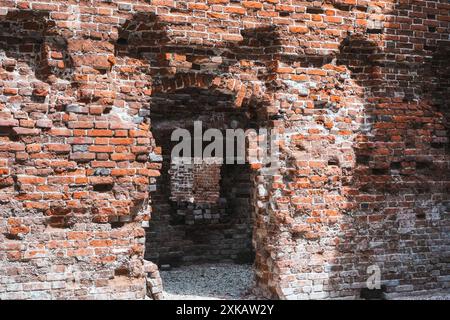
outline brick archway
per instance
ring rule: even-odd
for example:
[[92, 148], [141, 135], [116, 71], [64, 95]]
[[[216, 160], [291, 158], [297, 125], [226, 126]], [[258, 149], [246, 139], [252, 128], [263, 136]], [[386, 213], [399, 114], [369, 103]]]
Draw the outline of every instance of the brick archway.
[[[189, 204], [166, 199], [162, 201], [163, 195], [157, 190], [152, 193], [152, 216], [147, 241], [147, 258], [160, 264], [181, 265], [183, 257], [158, 252], [171, 249], [165, 249], [168, 238], [163, 241], [158, 233], [160, 228], [164, 228], [165, 232], [176, 237], [175, 232], [191, 233], [185, 235], [185, 240], [179, 242], [179, 247], [185, 248], [185, 252], [197, 247], [203, 246], [205, 252], [199, 256], [194, 253], [186, 254], [187, 258], [200, 262], [230, 260], [248, 263], [254, 259], [249, 256], [254, 254], [247, 250], [253, 247], [251, 240], [251, 235], [254, 228], [252, 221], [256, 213], [255, 200], [251, 200], [256, 191], [255, 179], [257, 172], [251, 169], [249, 164], [244, 165], [223, 165], [217, 167], [220, 177], [212, 172], [203, 177], [208, 180], [214, 175], [221, 180], [214, 181], [220, 189], [220, 198], [228, 199], [231, 187], [223, 189], [222, 183], [231, 183], [238, 186], [247, 184], [251, 185], [246, 195], [239, 195], [239, 201], [245, 201], [248, 208], [240, 208], [249, 218], [240, 217], [232, 212], [231, 204], [220, 208], [228, 213], [219, 215], [215, 218], [214, 210], [218, 210], [217, 203], [207, 203], [205, 207], [196, 199], [192, 204], [198, 211], [203, 210], [203, 216], [214, 219], [205, 223], [203, 229], [207, 229], [209, 224], [214, 227], [213, 231], [195, 229], [197, 221], [190, 219]], [[169, 187], [176, 171], [172, 168], [172, 173], [168, 173], [167, 152], [170, 148], [167, 144], [168, 136], [162, 133], [173, 122], [172, 129], [185, 126], [188, 122], [198, 118], [208, 122], [207, 116], [223, 116], [225, 120], [207, 123], [207, 127], [222, 129], [229, 125], [228, 120], [237, 117], [241, 119], [248, 117], [244, 114], [249, 111], [249, 106], [253, 99], [254, 85], [245, 84], [240, 80], [229, 75], [204, 74], [192, 72], [190, 73], [180, 73], [170, 77], [156, 78], [152, 90], [152, 112], [150, 116], [152, 133], [162, 154], [161, 184], [157, 184], [156, 189], [163, 188], [166, 194], [173, 192]], [[223, 243], [205, 243], [212, 240], [208, 237], [221, 238], [220, 232], [226, 232], [233, 236], [234, 223], [246, 232], [247, 242], [243, 242], [238, 238], [245, 235], [237, 234], [233, 245], [243, 249], [227, 250], [232, 253], [218, 254], [212, 254], [211, 245], [216, 249], [230, 247], [230, 240], [222, 239]], [[204, 111], [202, 105], [207, 100], [206, 95], [217, 96], [217, 103], [220, 107], [215, 111], [214, 107], [206, 105]], [[176, 207], [178, 214], [183, 213], [181, 220], [173, 210], [168, 213], [167, 202]], [[168, 114], [163, 116], [164, 122], [158, 121], [158, 117], [163, 110], [167, 110]], [[180, 115], [183, 121], [169, 113], [185, 113], [186, 116]], [[166, 107], [157, 105], [167, 103], [172, 100], [176, 102]], [[185, 108], [177, 107], [177, 103], [182, 104], [186, 103]], [[192, 226], [183, 227], [187, 220]], [[189, 113], [189, 108], [198, 109]], [[161, 219], [165, 220], [166, 225], [162, 225]], [[183, 100], [178, 101], [179, 95]], [[194, 186], [196, 177], [194, 173]], [[160, 149], [160, 144], [164, 144]]]
[[216, 90], [234, 96], [234, 107], [238, 108], [242, 106], [245, 99], [250, 100], [255, 93], [261, 93], [256, 91], [261, 88], [258, 88], [253, 84], [246, 83], [242, 81], [237, 77], [230, 75], [225, 75], [205, 74], [194, 72], [190, 72], [188, 73], [179, 73], [174, 76], [159, 78], [156, 85], [153, 86], [152, 93], [172, 93], [185, 88], [198, 88], [212, 90]]

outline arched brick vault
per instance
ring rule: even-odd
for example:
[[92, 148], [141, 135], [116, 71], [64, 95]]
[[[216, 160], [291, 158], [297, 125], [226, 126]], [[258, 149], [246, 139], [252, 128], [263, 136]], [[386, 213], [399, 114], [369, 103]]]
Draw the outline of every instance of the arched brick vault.
[[[119, 16], [100, 18], [96, 8], [81, 6], [62, 6], [62, 13], [53, 4], [36, 3], [53, 14], [22, 13], [39, 21], [36, 31], [26, 27], [16, 35], [25, 39], [28, 32], [49, 43], [49, 77], [37, 69], [29, 72], [16, 57], [2, 61], [2, 93], [6, 100], [1, 102], [1, 180], [2, 218], [0, 225], [3, 248], [0, 254], [2, 274], [29, 274], [24, 286], [40, 282], [23, 296], [31, 299], [41, 293], [46, 297], [130, 297], [130, 292], [137, 291], [136, 298], [143, 295], [142, 241], [143, 233], [139, 224], [147, 215], [134, 216], [146, 199], [146, 187], [157, 174], [159, 164], [147, 163], [146, 153], [156, 151], [147, 123], [141, 121], [148, 116], [154, 82], [186, 77], [203, 77], [208, 89], [220, 73], [230, 75], [223, 79], [236, 79], [236, 73], [245, 75], [245, 83], [260, 83], [263, 92], [264, 118], [268, 124], [285, 132], [280, 174], [260, 177], [257, 242], [261, 245], [256, 263], [260, 287], [267, 296], [286, 298], [313, 298], [357, 295], [366, 278], [366, 267], [374, 262], [380, 264], [384, 283], [391, 292], [418, 291], [448, 286], [447, 242], [443, 232], [448, 225], [448, 176], [427, 171], [431, 163], [436, 173], [448, 172], [448, 62], [443, 54], [448, 51], [448, 4], [438, 1], [416, 3], [411, 1], [351, 4], [327, 0], [320, 6], [285, 6], [257, 3], [251, 8], [235, 5], [236, 13], [214, 13], [207, 4], [193, 9], [208, 15], [211, 34], [224, 32], [220, 24], [224, 17], [241, 12], [267, 15], [263, 23], [244, 24], [237, 17], [223, 37], [200, 41], [192, 35], [187, 44], [177, 31], [193, 32], [202, 21], [190, 25], [182, 14], [140, 15], [114, 8], [115, 1], [100, 8]], [[132, 161], [134, 167], [114, 168], [113, 183], [120, 190], [104, 190], [110, 183], [109, 168], [102, 166], [92, 171], [87, 165], [98, 161], [82, 154], [112, 154], [109, 144], [97, 146], [84, 143], [92, 137], [69, 136], [74, 132], [87, 133], [92, 119], [107, 128], [99, 128], [92, 140], [113, 139], [102, 134], [134, 134], [131, 145], [114, 144], [112, 148], [124, 164]], [[60, 232], [44, 227], [53, 215], [64, 224], [79, 219], [87, 223]], [[9, 78], [19, 70], [27, 74], [33, 88], [31, 95]], [[102, 28], [85, 31], [75, 22], [77, 15], [96, 19]], [[69, 286], [50, 291], [47, 285], [59, 277], [66, 279]], [[42, 36], [47, 20], [57, 26], [54, 39]], [[115, 284], [123, 284], [123, 275], [131, 282], [126, 292], [115, 292]], [[49, 279], [30, 276], [38, 266]], [[291, 15], [299, 13], [294, 23], [285, 27], [275, 22], [292, 21]], [[122, 197], [137, 199], [137, 206], [127, 203], [120, 202]], [[112, 216], [111, 224], [90, 224], [91, 217], [98, 217], [97, 222], [106, 222]], [[137, 11], [157, 9], [139, 2]], [[85, 209], [92, 205], [102, 207], [101, 213]], [[26, 65], [35, 66], [37, 61], [25, 56]], [[9, 12], [5, 21], [22, 20]], [[2, 298], [14, 297], [0, 286]], [[91, 192], [100, 192], [102, 199], [91, 199]], [[163, 10], [187, 11], [167, 5]], [[342, 143], [343, 148], [335, 147], [336, 139]], [[93, 290], [106, 285], [104, 292]], [[128, 169], [135, 175], [130, 182]], [[308, 88], [303, 82], [317, 84]], [[49, 136], [50, 142], [38, 140]], [[224, 88], [226, 80], [217, 83]]]
[[[215, 76], [210, 74], [193, 73], [187, 73], [177, 74], [173, 77], [162, 78], [157, 80], [159, 84], [153, 85], [152, 94], [159, 93], [168, 93], [187, 88], [192, 87], [204, 89], [215, 90], [228, 94], [231, 94], [235, 96], [234, 106], [238, 108], [242, 106], [244, 99], [252, 100], [252, 96], [259, 97], [262, 95], [262, 88], [256, 84], [244, 84], [241, 80], [233, 78], [232, 76]], [[257, 101], [256, 97], [253, 101]]]

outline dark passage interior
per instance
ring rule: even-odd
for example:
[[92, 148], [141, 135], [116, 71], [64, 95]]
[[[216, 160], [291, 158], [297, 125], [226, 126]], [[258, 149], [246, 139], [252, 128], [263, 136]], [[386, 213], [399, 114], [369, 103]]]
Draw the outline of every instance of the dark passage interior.
[[[210, 262], [224, 262], [247, 263], [253, 262], [254, 256], [252, 249], [252, 235], [253, 221], [251, 203], [251, 172], [248, 164], [213, 164], [204, 162], [197, 164], [175, 164], [171, 158], [171, 151], [177, 141], [171, 142], [171, 134], [176, 128], [186, 129], [193, 135], [194, 121], [202, 121], [203, 132], [210, 128], [218, 129], [225, 135], [225, 129], [238, 128], [246, 129], [252, 126], [245, 108], [237, 109], [233, 107], [233, 97], [219, 92], [195, 88], [188, 88], [169, 94], [160, 94], [152, 96], [152, 106], [151, 123], [157, 146], [161, 148], [161, 155], [151, 155], [153, 161], [162, 161], [161, 175], [156, 181], [156, 190], [152, 190], [152, 217], [147, 231], [146, 258], [160, 265], [168, 264], [172, 267], [187, 264]], [[211, 142], [203, 142], [204, 147]]]

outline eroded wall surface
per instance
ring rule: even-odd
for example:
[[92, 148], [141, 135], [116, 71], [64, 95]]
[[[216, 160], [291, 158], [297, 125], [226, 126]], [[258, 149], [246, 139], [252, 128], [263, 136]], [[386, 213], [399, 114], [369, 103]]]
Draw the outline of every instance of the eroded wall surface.
[[252, 163], [255, 264], [257, 291], [265, 296], [292, 299], [355, 297], [366, 284], [368, 267], [375, 265], [381, 272], [381, 280], [389, 293], [397, 294], [449, 288], [448, 214], [449, 210], [449, 65], [449, 4], [445, 1], [364, 1], [352, 0], [302, 1], [291, 0], [232, 1], [226, 0], [180, 1], [161, 0], [145, 1], [27, 1], [5, 0], [0, 5], [0, 298], [143, 298], [145, 294], [145, 251], [145, 229], [152, 214], [151, 198], [159, 171], [161, 150], [152, 136], [151, 107], [161, 93], [169, 100], [179, 89], [192, 88], [222, 92], [233, 97], [232, 108], [244, 108], [260, 127], [278, 130], [279, 160], [276, 169]]

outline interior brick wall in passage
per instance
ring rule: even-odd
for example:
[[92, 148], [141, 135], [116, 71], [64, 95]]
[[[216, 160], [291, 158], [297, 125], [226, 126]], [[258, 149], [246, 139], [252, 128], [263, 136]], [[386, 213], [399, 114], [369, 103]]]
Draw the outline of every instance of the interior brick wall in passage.
[[220, 195], [220, 173], [221, 165], [219, 164], [205, 162], [209, 160], [196, 164], [192, 158], [192, 163], [188, 164], [182, 164], [172, 163], [169, 171], [170, 179], [171, 200], [179, 202], [193, 202], [201, 204], [214, 203], [218, 202]]

